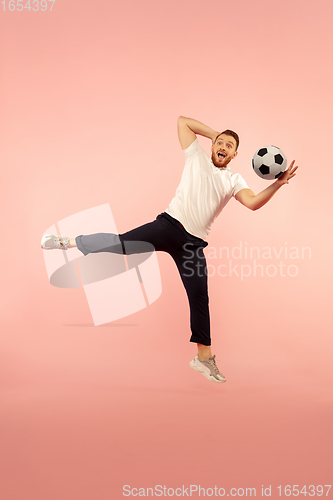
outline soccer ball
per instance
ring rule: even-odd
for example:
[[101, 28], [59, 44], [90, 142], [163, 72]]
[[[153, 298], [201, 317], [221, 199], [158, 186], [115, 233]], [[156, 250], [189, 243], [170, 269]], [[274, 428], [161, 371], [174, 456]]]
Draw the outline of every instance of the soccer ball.
[[252, 161], [252, 165], [255, 173], [262, 178], [269, 180], [276, 179], [282, 175], [287, 168], [287, 160], [284, 154], [278, 147], [270, 145], [259, 149], [254, 155]]

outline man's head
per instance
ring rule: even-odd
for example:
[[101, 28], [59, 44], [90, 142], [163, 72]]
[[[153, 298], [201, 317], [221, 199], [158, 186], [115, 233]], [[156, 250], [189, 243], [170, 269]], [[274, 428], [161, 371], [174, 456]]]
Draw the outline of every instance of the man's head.
[[234, 132], [230, 130], [226, 130], [218, 135], [212, 145], [211, 152], [212, 150], [212, 155], [211, 159], [215, 166], [221, 168], [225, 168], [232, 159], [236, 157], [238, 153], [237, 151], [239, 144], [239, 139], [238, 135]]

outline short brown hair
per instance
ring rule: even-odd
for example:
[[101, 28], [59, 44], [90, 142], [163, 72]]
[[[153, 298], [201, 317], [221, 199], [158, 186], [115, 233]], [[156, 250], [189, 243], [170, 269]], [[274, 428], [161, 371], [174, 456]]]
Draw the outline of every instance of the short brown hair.
[[219, 134], [215, 139], [214, 143], [214, 145], [217, 139], [220, 135], [227, 135], [233, 137], [236, 141], [236, 150], [238, 149], [239, 143], [239, 137], [237, 133], [231, 130], [227, 129]]

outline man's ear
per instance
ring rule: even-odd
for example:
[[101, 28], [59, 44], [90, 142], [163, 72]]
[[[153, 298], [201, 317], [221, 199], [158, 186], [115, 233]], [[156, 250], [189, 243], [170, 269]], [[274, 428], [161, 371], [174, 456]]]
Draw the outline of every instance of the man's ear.
[[237, 150], [234, 154], [232, 159], [233, 159], [238, 155], [238, 151]]

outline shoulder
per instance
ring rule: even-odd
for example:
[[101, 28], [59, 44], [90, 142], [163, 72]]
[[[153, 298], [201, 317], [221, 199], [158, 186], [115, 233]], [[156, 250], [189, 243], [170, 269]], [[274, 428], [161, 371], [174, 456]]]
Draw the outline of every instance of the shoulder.
[[199, 143], [198, 138], [196, 138], [191, 145], [187, 148], [183, 150], [184, 156], [185, 154], [185, 159], [188, 160], [195, 156], [199, 156], [201, 155], [208, 158], [207, 154], [205, 152], [201, 147]]
[[246, 182], [245, 181], [241, 174], [236, 172], [232, 172], [230, 169], [230, 177], [233, 183], [236, 183], [242, 181]]
[[246, 189], [249, 187], [248, 186], [245, 180], [240, 173], [230, 172], [230, 177], [233, 190], [233, 196], [234, 196], [242, 189]]

